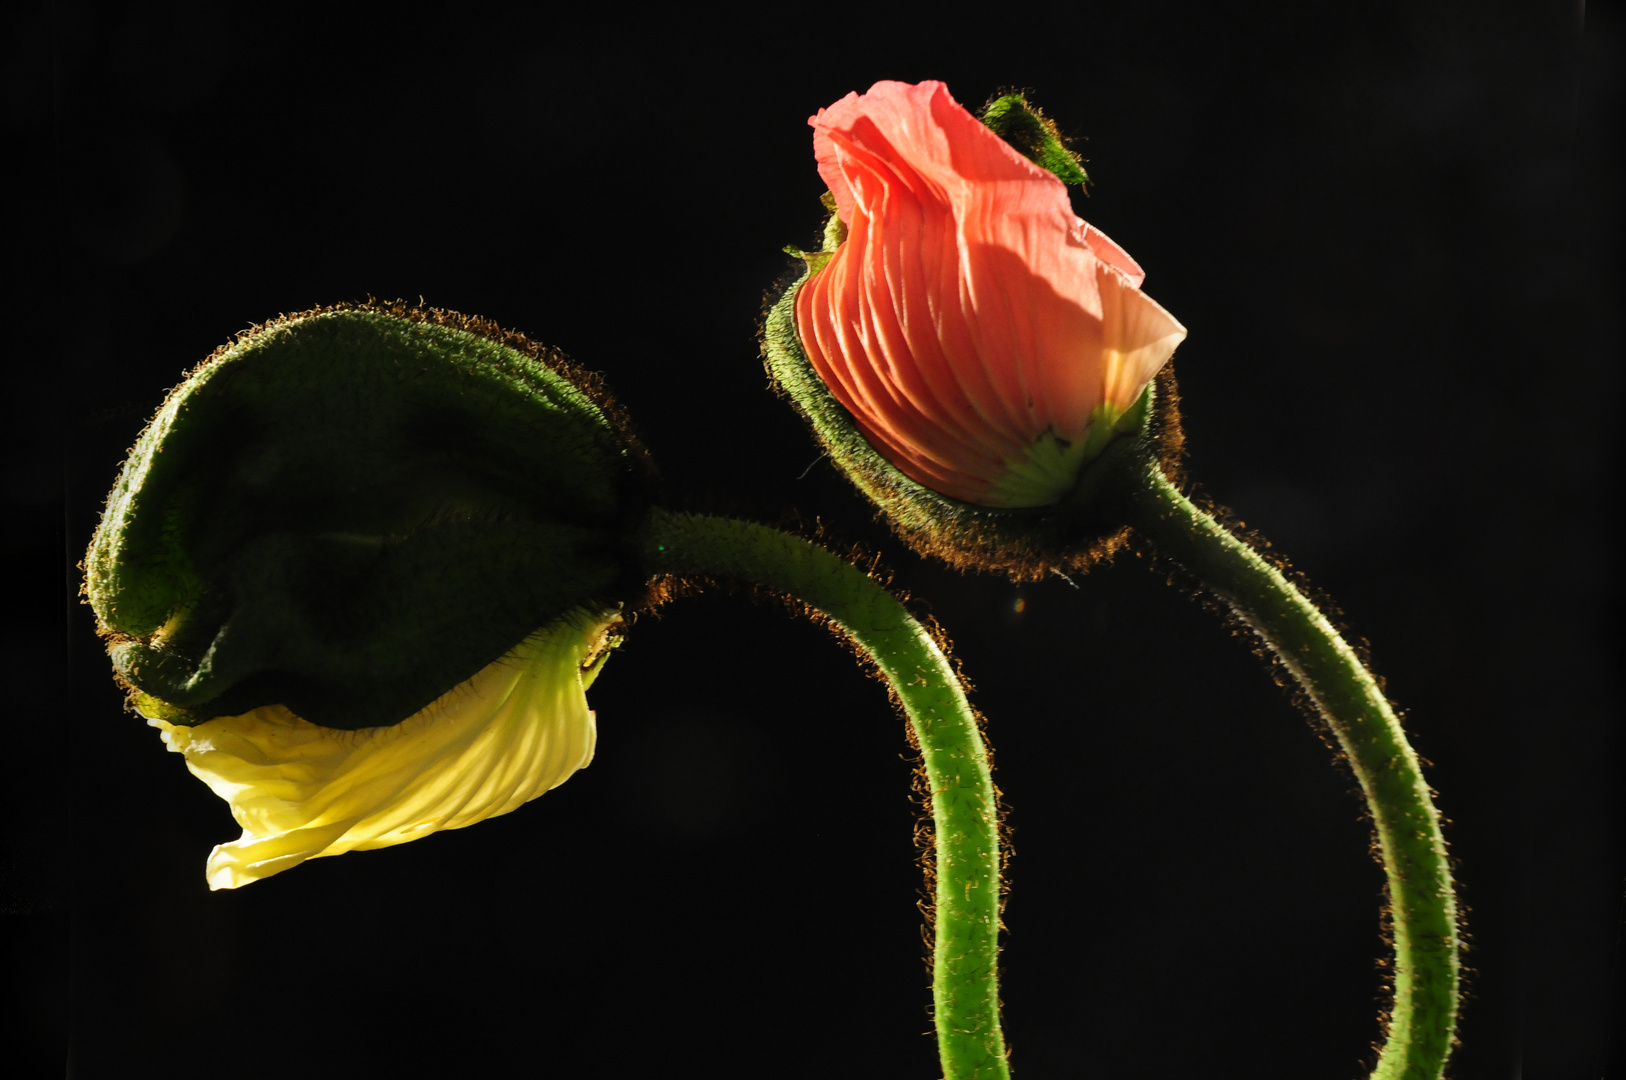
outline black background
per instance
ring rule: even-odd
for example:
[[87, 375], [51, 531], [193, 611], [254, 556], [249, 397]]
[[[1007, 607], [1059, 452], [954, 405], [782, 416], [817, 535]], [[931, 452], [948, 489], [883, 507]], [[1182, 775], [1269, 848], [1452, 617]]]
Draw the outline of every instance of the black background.
[[781, 246], [813, 242], [821, 215], [806, 116], [879, 78], [940, 79], [968, 106], [1015, 84], [1079, 138], [1095, 184], [1075, 205], [1148, 268], [1147, 290], [1191, 329], [1177, 359], [1194, 477], [1341, 603], [1428, 760], [1458, 867], [1472, 946], [1457, 1077], [1595, 1077], [1609, 1071], [1620, 949], [1618, 431], [1618, 12], [1566, 2], [803, 6], [757, 18], [611, 3], [531, 16], [458, 4], [421, 18], [293, 5], [21, 6], [6, 16], [6, 225], [13, 282], [5, 481], [17, 615], [7, 621], [6, 944], [15, 1052], [40, 1074], [90, 1077], [483, 1075], [510, 1067], [543, 1075], [935, 1076], [902, 720], [826, 633], [735, 596], [688, 598], [639, 623], [590, 695], [602, 732], [593, 767], [516, 814], [391, 850], [320, 860], [237, 892], [208, 893], [202, 867], [210, 846], [237, 835], [227, 811], [120, 701], [76, 592], [76, 564], [123, 453], [179, 374], [250, 322], [336, 300], [403, 297], [494, 318], [601, 370], [660, 461], [671, 503], [782, 521], [791, 510], [877, 552], [951, 635], [988, 722], [1016, 841], [1003, 961], [1006, 1028], [1018, 1076], [1360, 1077], [1378, 1029], [1381, 882], [1353, 781], [1240, 637], [1133, 554], [1072, 584], [957, 576], [905, 553], [766, 387], [754, 336], [765, 293], [792, 268]]

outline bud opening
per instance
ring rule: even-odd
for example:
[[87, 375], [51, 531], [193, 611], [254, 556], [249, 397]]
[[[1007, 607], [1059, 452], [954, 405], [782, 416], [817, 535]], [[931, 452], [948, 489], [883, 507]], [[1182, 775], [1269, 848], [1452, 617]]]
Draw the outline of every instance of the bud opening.
[[764, 324], [764, 355], [775, 382], [807, 416], [832, 459], [872, 498], [911, 545], [965, 568], [1000, 569], [1021, 578], [1081, 567], [1121, 542], [1122, 530], [1098, 518], [1077, 496], [1092, 463], [1114, 439], [1152, 437], [1162, 459], [1176, 443], [1167, 361], [1186, 334], [1183, 327], [1139, 289], [1144, 273], [1120, 247], [1073, 214], [1062, 179], [1082, 183], [1083, 171], [1049, 123], [1018, 94], [995, 99], [980, 121], [956, 103], [941, 83], [882, 83], [864, 95], [852, 94], [813, 117], [815, 155], [834, 207], [823, 253], [803, 256], [808, 270], [773, 307]]
[[196, 727], [173, 723], [162, 703], [139, 697], [136, 704], [173, 752], [184, 754], [188, 769], [228, 803], [243, 835], [212, 850], [205, 869], [210, 889], [232, 889], [286, 870], [308, 859], [388, 847], [504, 814], [556, 787], [592, 761], [596, 743], [595, 716], [584, 694], [608, 654], [618, 614], [574, 611], [526, 638], [520, 645], [400, 724], [348, 732], [313, 724], [280, 704], [262, 706], [241, 715], [216, 717]]

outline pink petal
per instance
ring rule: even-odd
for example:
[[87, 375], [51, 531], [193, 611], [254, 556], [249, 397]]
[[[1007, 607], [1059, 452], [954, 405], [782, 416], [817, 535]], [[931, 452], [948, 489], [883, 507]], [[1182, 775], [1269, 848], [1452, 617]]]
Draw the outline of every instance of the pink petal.
[[1164, 310], [1137, 290], [1145, 274], [1123, 249], [1074, 215], [1063, 183], [1009, 146], [951, 98], [944, 84], [881, 82], [864, 95], [851, 94], [811, 118], [818, 167], [850, 232], [835, 256], [805, 284], [796, 302], [798, 328], [812, 364], [873, 445], [906, 474], [954, 497], [976, 502], [1046, 431], [1071, 441], [1086, 436], [1092, 416], [1104, 402], [1126, 409], [1186, 334]]

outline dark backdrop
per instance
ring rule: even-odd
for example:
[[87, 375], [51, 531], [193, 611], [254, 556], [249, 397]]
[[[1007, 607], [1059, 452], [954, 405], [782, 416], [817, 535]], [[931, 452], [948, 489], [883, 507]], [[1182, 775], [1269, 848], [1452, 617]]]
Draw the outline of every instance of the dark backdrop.
[[1003, 967], [1007, 1028], [1017, 1075], [1359, 1077], [1378, 1029], [1381, 883], [1353, 780], [1241, 639], [1133, 554], [1070, 584], [956, 576], [902, 551], [766, 386], [754, 335], [764, 296], [820, 222], [807, 115], [878, 78], [943, 79], [965, 104], [1022, 85], [1080, 142], [1096, 184], [1076, 206], [1149, 269], [1148, 290], [1192, 330], [1177, 359], [1195, 478], [1339, 601], [1405, 715], [1447, 818], [1473, 945], [1457, 1077], [1596, 1077], [1607, 1068], [1619, 953], [1617, 313], [1618, 13], [1566, 2], [1257, 3], [806, 6], [758, 19], [615, 3], [523, 17], [457, 4], [428, 19], [296, 5], [24, 6], [7, 15], [6, 141], [21, 150], [5, 182], [13, 281], [6, 466], [17, 616], [7, 621], [6, 928], [14, 1044], [40, 1074], [109, 1077], [483, 1075], [510, 1068], [539, 1075], [934, 1076], [903, 724], [843, 651], [819, 629], [728, 595], [685, 600], [640, 623], [591, 693], [602, 733], [593, 767], [514, 815], [391, 850], [317, 861], [235, 893], [208, 893], [202, 867], [211, 845], [237, 835], [226, 809], [120, 704], [73, 570], [125, 449], [181, 372], [250, 322], [336, 300], [399, 296], [497, 319], [602, 371], [662, 465], [671, 502], [780, 520], [791, 510], [875, 551], [950, 633], [988, 721], [1016, 840]]

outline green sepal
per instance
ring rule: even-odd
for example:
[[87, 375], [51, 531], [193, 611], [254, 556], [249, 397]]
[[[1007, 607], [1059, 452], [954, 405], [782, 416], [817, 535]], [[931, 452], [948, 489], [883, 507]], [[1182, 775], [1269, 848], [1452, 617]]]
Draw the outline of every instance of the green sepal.
[[[1088, 488], [1092, 469], [1082, 468], [1075, 491], [1051, 507], [999, 508], [961, 502], [935, 492], [902, 473], [874, 449], [813, 368], [796, 331], [795, 297], [808, 275], [791, 285], [766, 315], [762, 338], [764, 359], [772, 381], [810, 423], [820, 444], [839, 468], [874, 503], [902, 539], [921, 554], [937, 557], [960, 569], [1002, 572], [1018, 580], [1034, 579], [1055, 571], [1080, 570], [1117, 550], [1128, 536], [1116, 519], [1095, 513], [1094, 500], [1077, 496]], [[1091, 457], [1098, 457], [1106, 447], [1120, 441], [1133, 441], [1174, 470], [1182, 447], [1172, 370], [1167, 365], [1125, 413], [1092, 427]]]
[[362, 306], [305, 313], [259, 327], [206, 361], [174, 390], [131, 452], [87, 555], [85, 592], [98, 617], [119, 676], [174, 722], [193, 723], [277, 703], [322, 726], [352, 729], [400, 722], [500, 657], [530, 633], [576, 607], [620, 604], [641, 583], [631, 540], [654, 497], [647, 460], [606, 398], [559, 356], [482, 321], [431, 310]]
[[1066, 184], [1084, 185], [1089, 181], [1079, 156], [1067, 147], [1055, 123], [1027, 102], [1024, 93], [1015, 92], [994, 98], [985, 106], [981, 118], [983, 123], [1031, 161], [1055, 175]]
[[792, 245], [787, 245], [783, 250], [794, 257], [801, 259], [806, 263], [808, 275], [815, 274], [825, 266], [836, 252], [832, 249], [809, 252], [805, 251]]
[[820, 200], [827, 210], [827, 216], [822, 235], [823, 251], [833, 254], [845, 240], [847, 235], [847, 225], [840, 219], [837, 209], [837, 204], [833, 193], [827, 190], [821, 195]]

